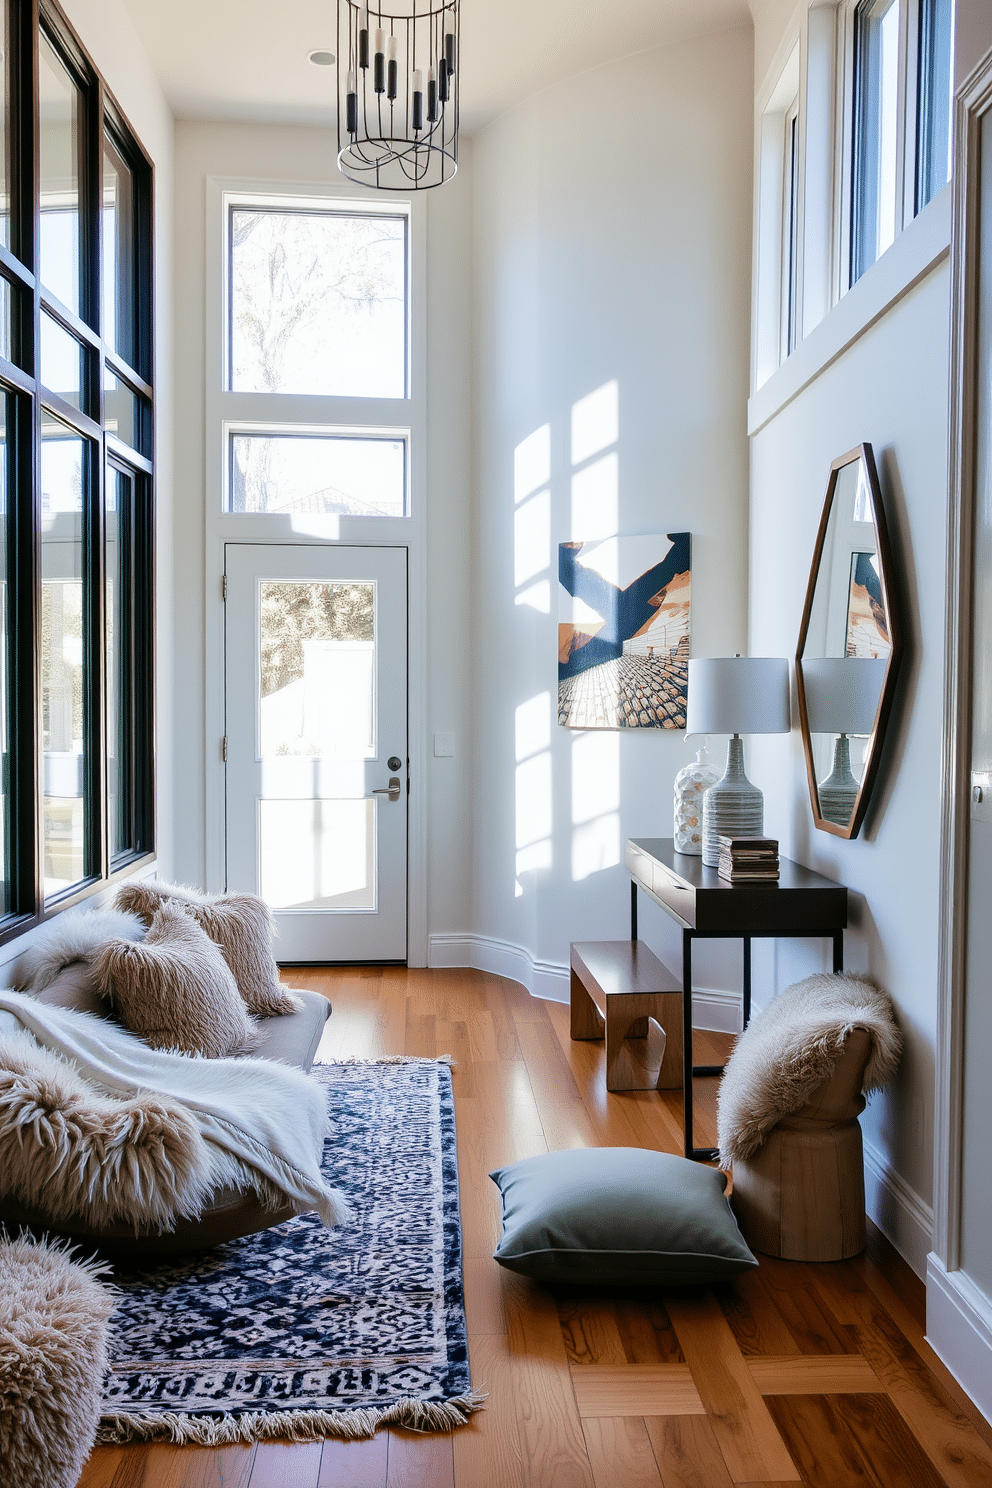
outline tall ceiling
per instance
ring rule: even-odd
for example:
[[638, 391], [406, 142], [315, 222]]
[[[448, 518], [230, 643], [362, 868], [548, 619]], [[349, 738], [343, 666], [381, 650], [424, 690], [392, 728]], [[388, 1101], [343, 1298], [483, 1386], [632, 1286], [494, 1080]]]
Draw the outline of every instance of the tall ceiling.
[[[124, 0], [174, 113], [181, 118], [326, 123], [334, 118], [335, 68], [311, 65], [306, 54], [318, 46], [336, 51], [336, 0], [159, 0]], [[461, 85], [460, 104], [463, 130], [470, 133], [540, 88], [602, 62], [747, 19], [747, 0], [539, 0], [462, 0]], [[591, 119], [609, 115], [608, 100], [591, 101]]]

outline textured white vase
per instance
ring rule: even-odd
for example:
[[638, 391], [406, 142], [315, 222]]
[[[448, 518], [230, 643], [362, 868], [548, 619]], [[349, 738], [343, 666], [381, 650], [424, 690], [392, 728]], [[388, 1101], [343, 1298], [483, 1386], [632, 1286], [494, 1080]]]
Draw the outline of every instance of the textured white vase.
[[708, 750], [703, 746], [697, 751], [696, 760], [683, 768], [676, 777], [674, 784], [674, 849], [682, 854], [701, 855], [703, 848], [703, 798], [707, 790], [720, 779], [719, 770], [708, 762]]
[[703, 862], [705, 866], [718, 867], [720, 854], [719, 836], [760, 836], [763, 832], [763, 797], [761, 791], [748, 780], [744, 771], [742, 738], [736, 734], [730, 739], [726, 772], [721, 780], [706, 791], [703, 800]]

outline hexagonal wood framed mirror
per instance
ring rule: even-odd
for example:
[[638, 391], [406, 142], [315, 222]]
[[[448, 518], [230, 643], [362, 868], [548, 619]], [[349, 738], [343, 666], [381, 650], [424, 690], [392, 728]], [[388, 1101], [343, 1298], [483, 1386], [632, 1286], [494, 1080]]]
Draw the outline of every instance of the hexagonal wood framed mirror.
[[864, 820], [878, 769], [902, 648], [902, 635], [893, 604], [893, 570], [885, 516], [872, 448], [867, 442], [832, 461], [811, 568], [796, 653], [798, 704], [815, 827], [842, 838], [856, 837]]

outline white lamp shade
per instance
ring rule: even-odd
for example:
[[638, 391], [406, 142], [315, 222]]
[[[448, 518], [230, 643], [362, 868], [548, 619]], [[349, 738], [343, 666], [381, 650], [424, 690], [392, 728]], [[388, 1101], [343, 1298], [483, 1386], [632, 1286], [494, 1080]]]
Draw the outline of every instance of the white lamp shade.
[[789, 701], [789, 662], [783, 658], [735, 658], [689, 660], [686, 733], [744, 734], [788, 733], [791, 727]]
[[810, 731], [814, 733], [869, 735], [872, 731], [888, 663], [888, 659], [848, 658], [803, 659], [801, 665]]

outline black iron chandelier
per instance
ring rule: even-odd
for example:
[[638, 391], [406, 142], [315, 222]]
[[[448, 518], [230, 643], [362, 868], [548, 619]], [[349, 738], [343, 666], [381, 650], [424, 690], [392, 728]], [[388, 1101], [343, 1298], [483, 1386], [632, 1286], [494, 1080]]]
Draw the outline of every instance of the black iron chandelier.
[[426, 189], [448, 181], [457, 169], [459, 0], [380, 0], [380, 4], [365, 4], [358, 0], [338, 0], [338, 166], [348, 179], [376, 189], [402, 191]]

